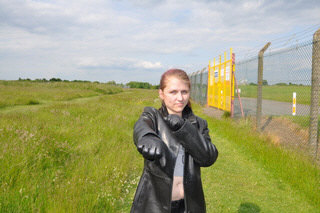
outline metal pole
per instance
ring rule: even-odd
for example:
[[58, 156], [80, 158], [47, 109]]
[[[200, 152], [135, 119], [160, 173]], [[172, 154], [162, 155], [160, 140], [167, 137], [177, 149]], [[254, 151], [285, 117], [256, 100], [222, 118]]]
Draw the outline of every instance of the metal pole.
[[202, 71], [201, 69], [199, 76], [200, 74], [200, 81], [199, 86], [200, 84], [199, 88], [200, 92], [199, 97], [200, 97], [200, 101], [199, 101], [202, 106], [203, 104], [203, 99], [202, 84]]
[[257, 103], [256, 122], [256, 127], [259, 132], [260, 130], [261, 123], [262, 105], [262, 92], [263, 74], [263, 55], [267, 48], [270, 46], [271, 42], [269, 42], [259, 51], [258, 60], [258, 77], [257, 96]]
[[195, 71], [192, 75], [192, 87], [193, 93], [192, 91], [193, 97], [193, 101], [197, 102], [196, 101], [196, 81], [195, 80], [196, 76], [196, 72]]
[[242, 118], [244, 118], [244, 114], [241, 100], [240, 93], [239, 95], [239, 90], [235, 76], [234, 75], [234, 79], [236, 88], [239, 101], [240, 107]]
[[195, 75], [195, 86], [196, 96], [195, 100], [198, 104], [200, 99], [199, 96], [199, 85], [198, 81], [199, 75], [199, 70], [198, 70]]
[[208, 90], [208, 86], [209, 82], [208, 84], [208, 78], [209, 72], [205, 66], [203, 69], [205, 73], [207, 71], [207, 75], [205, 77], [205, 83], [204, 81], [205, 85], [204, 90], [205, 94], [204, 101], [205, 101], [205, 105], [208, 106], [208, 101], [207, 103], [208, 97], [207, 99]]
[[194, 85], [193, 77], [194, 73], [193, 73], [189, 76], [191, 83], [191, 98], [194, 99], [194, 86], [193, 83]]
[[210, 68], [210, 62], [209, 60], [208, 69], [207, 84], [207, 106], [209, 106], [209, 88], [210, 84], [209, 86], [210, 71], [211, 73]]
[[313, 40], [312, 61], [312, 76], [311, 95], [310, 116], [309, 140], [309, 143], [310, 153], [313, 158], [316, 159], [317, 155], [318, 141], [319, 134], [318, 129], [318, 124], [319, 106], [319, 102], [320, 80], [320, 29], [319, 29], [314, 33]]
[[206, 67], [204, 67], [201, 72], [202, 73], [201, 82], [201, 87], [202, 103], [200, 104], [205, 105], [207, 104], [206, 100], [207, 102], [207, 89], [206, 91], [207, 81], [208, 77], [204, 75], [205, 71], [206, 71]]
[[235, 73], [235, 53], [232, 53], [232, 48], [230, 49], [232, 61], [231, 72], [231, 92], [230, 96], [231, 100], [231, 117], [235, 116], [234, 115], [234, 91], [235, 87], [234, 89]]
[[233, 93], [234, 89], [233, 84], [234, 86], [234, 72], [233, 70], [234, 64], [232, 64], [231, 73], [231, 96], [230, 94], [231, 98], [231, 111], [230, 109], [231, 113], [231, 118], [235, 117], [234, 116], [234, 97]]

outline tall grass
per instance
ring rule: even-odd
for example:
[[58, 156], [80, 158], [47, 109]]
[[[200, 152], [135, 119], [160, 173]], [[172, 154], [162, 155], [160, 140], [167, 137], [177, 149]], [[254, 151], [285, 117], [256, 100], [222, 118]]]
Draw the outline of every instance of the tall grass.
[[153, 98], [148, 94], [127, 91], [126, 94], [105, 96], [81, 102], [67, 103], [58, 103], [32, 109], [31, 111], [0, 113], [0, 146], [1, 154], [0, 159], [1, 181], [0, 212], [18, 212], [49, 211], [60, 212], [90, 212], [94, 211], [119, 212], [126, 212], [130, 206], [136, 184], [141, 171], [142, 161], [132, 142], [132, 131], [134, 123], [145, 105], [153, 104]]
[[31, 105], [43, 103], [50, 101], [56, 101], [71, 100], [76, 98], [89, 97], [104, 94], [112, 94], [117, 93], [123, 90], [119, 87], [103, 83], [77, 82], [39, 82], [17, 81], [0, 81], [0, 108], [17, 105]]
[[[0, 111], [0, 212], [129, 212], [134, 193], [143, 168], [143, 159], [133, 144], [132, 137], [133, 126], [145, 106], [160, 107], [160, 102], [156, 91], [135, 89], [116, 94], [101, 96], [74, 101], [62, 102], [57, 101], [47, 105], [37, 105], [26, 110]], [[195, 112], [208, 120], [212, 139], [219, 149], [219, 158], [214, 166], [202, 169], [203, 173], [202, 178], [209, 212], [244, 212], [248, 209], [259, 209], [263, 212], [291, 212], [295, 210], [302, 212], [319, 212], [319, 172], [307, 161], [273, 146], [265, 139], [256, 134], [251, 132], [246, 124], [239, 125], [228, 120], [217, 120], [203, 115], [199, 106], [194, 104]]]

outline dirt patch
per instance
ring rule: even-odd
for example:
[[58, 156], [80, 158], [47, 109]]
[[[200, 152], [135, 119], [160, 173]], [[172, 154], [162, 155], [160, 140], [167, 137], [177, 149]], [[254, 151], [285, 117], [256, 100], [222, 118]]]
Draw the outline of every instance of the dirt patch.
[[270, 117], [266, 117], [262, 118], [261, 122], [262, 126], [261, 128], [261, 132], [266, 135], [271, 139], [271, 142], [277, 145], [282, 145], [288, 148], [292, 148], [302, 150], [305, 152], [307, 151], [308, 139], [308, 129], [303, 129], [297, 124], [296, 124], [285, 118], [268, 116]]
[[218, 118], [216, 119], [221, 119], [224, 113], [224, 111], [214, 108], [210, 107], [204, 107], [203, 110], [204, 114], [209, 115], [207, 116]]

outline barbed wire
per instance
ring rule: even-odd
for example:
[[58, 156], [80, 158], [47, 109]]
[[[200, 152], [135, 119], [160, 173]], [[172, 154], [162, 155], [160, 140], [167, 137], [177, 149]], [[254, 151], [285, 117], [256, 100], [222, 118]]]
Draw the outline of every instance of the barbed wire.
[[288, 43], [292, 38], [297, 39], [299, 39], [299, 37], [303, 37], [303, 36], [312, 34], [317, 30], [315, 29], [319, 28], [320, 24], [315, 24], [317, 25], [312, 25], [308, 27], [301, 31], [294, 33], [290, 35], [281, 37], [274, 39], [271, 41], [273, 44], [280, 43]]
[[[307, 27], [302, 30], [289, 35], [284, 36], [271, 40], [270, 39], [271, 44], [269, 48], [267, 49], [266, 54], [270, 53], [270, 52], [294, 46], [302, 43], [303, 42], [311, 42], [312, 40], [313, 35], [316, 30], [320, 28], [320, 23], [313, 25]], [[259, 44], [247, 50], [241, 51], [236, 53], [238, 61], [240, 61], [258, 57], [258, 54], [259, 50], [266, 44]]]

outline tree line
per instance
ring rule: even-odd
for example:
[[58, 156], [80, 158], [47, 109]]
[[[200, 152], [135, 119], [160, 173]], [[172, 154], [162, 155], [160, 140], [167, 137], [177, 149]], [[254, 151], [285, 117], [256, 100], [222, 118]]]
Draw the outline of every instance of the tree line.
[[[147, 82], [145, 82], [131, 81], [125, 84], [120, 83], [116, 83], [116, 82], [112, 80], [105, 83], [108, 84], [123, 87], [132, 88], [151, 89], [159, 89], [159, 85], [153, 85]], [[89, 83], [92, 81], [84, 80], [63, 80], [59, 78], [54, 78], [48, 79], [44, 78], [40, 79], [35, 79], [33, 80], [29, 78], [24, 79], [22, 78], [17, 79], [20, 81], [24, 81], [41, 82], [78, 82]], [[92, 83], [99, 83], [101, 82], [95, 81]]]
[[130, 88], [135, 88], [150, 89], [159, 89], [159, 85], [153, 85], [147, 82], [139, 82], [135, 81], [131, 81], [125, 85]]

